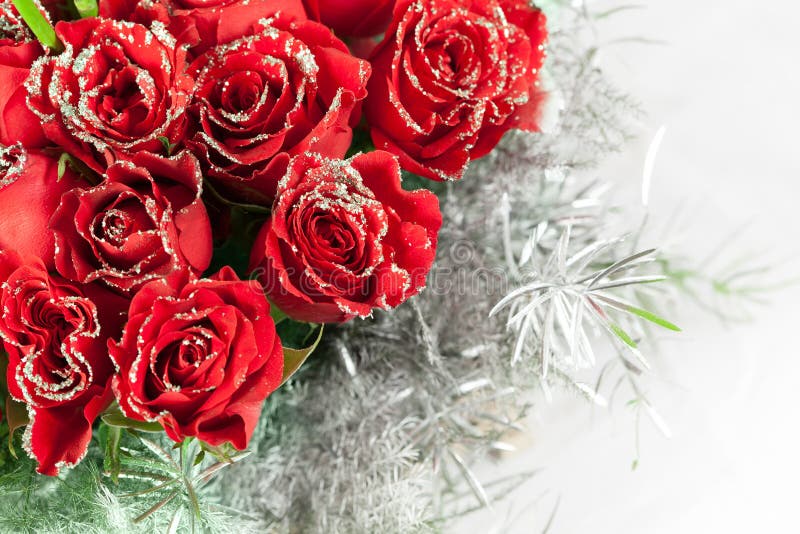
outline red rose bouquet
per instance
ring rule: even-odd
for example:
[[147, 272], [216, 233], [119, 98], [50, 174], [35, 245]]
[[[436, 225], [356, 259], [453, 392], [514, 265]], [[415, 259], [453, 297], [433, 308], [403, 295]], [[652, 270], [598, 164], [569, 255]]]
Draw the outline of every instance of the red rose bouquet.
[[[427, 321], [454, 319], [471, 311], [457, 304], [433, 313], [412, 300], [428, 286], [448, 216], [448, 248], [459, 224], [467, 234], [477, 227], [463, 213], [442, 217], [448, 195], [477, 191], [481, 183], [463, 179], [470, 163], [492, 153], [507, 131], [540, 132], [547, 96], [541, 84], [547, 43], [546, 19], [542, 11], [526, 0], [402, 0], [392, 1], [272, 0], [0, 0], [0, 330], [4, 424], [12, 451], [21, 444], [41, 474], [61, 477], [88, 455], [108, 479], [156, 480], [156, 486], [130, 495], [166, 495], [136, 518], [143, 521], [183, 494], [200, 514], [196, 490], [223, 466], [239, 460], [255, 435], [277, 429], [261, 411], [273, 412], [284, 385], [319, 345], [319, 360], [338, 350], [350, 375], [367, 356], [347, 350], [347, 339], [371, 339], [369, 347], [423, 339], [426, 346], [394, 359], [394, 369], [425, 363], [436, 380], [427, 390], [449, 390], [456, 382], [439, 373], [448, 372], [447, 332], [436, 334]], [[513, 299], [551, 286], [537, 287], [501, 300], [496, 311], [511, 308], [508, 330], [525, 336], [550, 332], [569, 335], [563, 327], [541, 326], [530, 317], [546, 299], [515, 303]], [[581, 302], [624, 340], [627, 335], [607, 320], [603, 306], [628, 306], [603, 295]], [[170, 460], [178, 470], [147, 471], [144, 455]], [[546, 227], [539, 224], [525, 261], [540, 253]], [[569, 279], [572, 267], [596, 265], [560, 257], [559, 272]], [[378, 385], [352, 394], [351, 399], [382, 395]], [[393, 327], [411, 313], [422, 329]], [[539, 349], [542, 377], [549, 373], [548, 349]], [[332, 380], [312, 357], [308, 373]], [[417, 385], [387, 404], [411, 402]], [[193, 468], [207, 465], [205, 457], [221, 462], [196, 475]], [[427, 429], [408, 443], [437, 439]], [[175, 441], [180, 459], [173, 461], [167, 440]], [[557, 318], [577, 312], [564, 306], [556, 308]], [[296, 425], [324, 425], [320, 419], [296, 421]], [[597, 284], [619, 271], [611, 270], [596, 277]], [[497, 344], [502, 336], [491, 335], [483, 341]], [[323, 396], [307, 402], [326, 406]]]
[[[31, 1], [3, 2], [0, 80], [2, 179], [0, 192], [3, 307], [0, 330], [7, 355], [7, 397], [28, 409], [24, 441], [40, 472], [53, 475], [81, 461], [96, 419], [158, 424], [176, 442], [194, 436], [210, 447], [247, 448], [263, 403], [297, 365], [286, 361], [274, 318], [311, 324], [340, 323], [398, 306], [423, 289], [434, 259], [442, 218], [437, 197], [430, 190], [403, 190], [401, 169], [431, 178], [460, 178], [467, 162], [487, 153], [510, 128], [535, 130], [541, 99], [536, 81], [544, 56], [544, 16], [525, 3], [480, 3], [445, 0], [337, 6], [333, 2], [147, 1], [99, 1], [47, 7]], [[364, 37], [382, 32], [389, 29], [368, 60], [355, 57], [338, 35]], [[370, 133], [379, 151], [366, 142], [353, 145], [354, 129]], [[521, 14], [519, 27], [502, 10]], [[249, 265], [236, 260], [250, 255]]]

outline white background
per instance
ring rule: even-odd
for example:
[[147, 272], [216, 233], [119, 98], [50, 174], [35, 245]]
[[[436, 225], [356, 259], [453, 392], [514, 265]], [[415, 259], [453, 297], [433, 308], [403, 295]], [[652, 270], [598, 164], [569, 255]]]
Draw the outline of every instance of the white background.
[[[665, 439], [645, 417], [640, 424], [640, 461], [637, 470], [630, 469], [636, 454], [636, 425], [633, 411], [619, 398], [609, 411], [589, 407], [581, 400], [561, 397], [534, 413], [518, 451], [498, 464], [477, 469], [483, 479], [536, 468], [544, 470], [505, 501], [458, 524], [452, 532], [539, 533], [560, 496], [560, 505], [550, 532], [556, 534], [616, 534], [799, 533], [800, 523], [800, 290], [795, 286], [767, 295], [769, 305], [748, 307], [755, 318], [750, 322], [726, 324], [687, 302], [670, 316], [684, 328], [684, 334], [662, 337], [657, 374], [646, 379], [646, 391], [672, 430], [672, 439]], [[763, 274], [762, 283], [800, 277], [800, 4], [789, 0], [648, 0], [641, 9], [620, 13], [599, 23], [601, 42], [628, 37], [664, 40], [664, 45], [619, 44], [606, 47], [599, 61], [619, 87], [636, 97], [647, 111], [638, 140], [597, 173], [615, 179], [621, 189], [636, 193], [647, 148], [660, 125], [667, 129], [656, 164], [651, 199], [653, 218], [670, 229], [672, 247], [700, 260], [728, 237], [736, 238], [717, 263], [749, 255], [754, 265], [769, 264], [777, 268], [776, 275]], [[687, 206], [679, 228], [671, 215], [681, 206]], [[595, 2], [590, 7], [602, 10], [621, 2]]]

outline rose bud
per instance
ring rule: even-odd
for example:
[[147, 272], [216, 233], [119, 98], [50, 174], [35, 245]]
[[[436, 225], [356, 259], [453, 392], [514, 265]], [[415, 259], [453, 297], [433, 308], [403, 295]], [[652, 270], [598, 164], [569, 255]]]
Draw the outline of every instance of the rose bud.
[[30, 72], [30, 68], [34, 61], [44, 54], [44, 47], [35, 37], [21, 18], [11, 1], [2, 1], [0, 5], [0, 144], [11, 145], [21, 143], [28, 148], [40, 148], [47, 145], [47, 140], [41, 127], [39, 119], [29, 110], [26, 102], [27, 94], [24, 83]]
[[281, 383], [283, 371], [283, 350], [270, 315], [270, 307], [257, 282], [239, 280], [230, 268], [226, 267], [211, 279], [182, 282], [155, 281], [144, 286], [131, 301], [128, 322], [119, 343], [110, 343], [109, 348], [118, 371], [113, 380], [114, 392], [125, 415], [135, 420], [159, 422], [174, 441], [181, 441], [190, 435], [216, 447], [228, 442], [240, 450], [245, 449], [257, 423], [263, 402]]
[[15, 399], [28, 405], [29, 421], [23, 439], [24, 448], [38, 463], [38, 473], [56, 476], [60, 468], [75, 466], [85, 454], [92, 435], [92, 423], [111, 402], [110, 378], [113, 373], [113, 365], [108, 356], [106, 341], [109, 336], [116, 336], [121, 325], [121, 313], [126, 300], [95, 286], [80, 288], [56, 276], [51, 276], [42, 262], [36, 257], [23, 257], [11, 251], [0, 251], [0, 337], [8, 354], [7, 383], [9, 393]]
[[546, 22], [544, 14], [525, 0], [401, 0], [396, 5], [392, 22], [384, 39], [371, 56], [373, 71], [364, 108], [375, 147], [397, 154], [404, 170], [435, 180], [456, 180], [461, 178], [469, 162], [488, 154], [507, 131], [513, 128], [535, 132], [542, 113], [543, 94], [538, 88], [538, 74], [545, 58]]
[[99, 12], [101, 17], [129, 20], [149, 25], [153, 20], [163, 22], [177, 36], [191, 27], [197, 38], [192, 44], [192, 53], [196, 55], [204, 52], [214, 46], [231, 42], [249, 33], [259, 20], [271, 18], [280, 12], [281, 17], [304, 21], [307, 17], [301, 0], [247, 0], [149, 0], [145, 2], [138, 0], [99, 0]]
[[369, 72], [369, 64], [350, 55], [345, 45], [320, 24], [306, 21], [291, 24], [281, 17], [259, 28], [256, 34], [211, 50], [194, 61], [191, 67], [197, 86], [191, 107], [193, 136], [187, 144], [198, 157], [217, 188], [228, 198], [250, 203], [271, 204], [278, 180], [283, 176], [291, 156], [311, 151], [331, 157], [344, 157], [352, 139], [351, 122], [357, 118], [353, 114], [357, 102], [366, 96], [365, 88]]
[[391, 19], [395, 0], [304, 0], [310, 18], [319, 21], [330, 28], [339, 36], [356, 37], [369, 37], [383, 33]]
[[374, 308], [387, 309], [398, 305], [422, 289], [435, 256], [438, 233], [442, 220], [437, 197], [427, 189], [410, 192], [402, 190], [400, 170], [397, 160], [389, 153], [377, 151], [356, 156], [346, 161], [327, 159], [316, 155], [300, 156], [294, 159], [285, 178], [281, 181], [271, 218], [260, 231], [251, 255], [251, 268], [272, 300], [281, 310], [294, 319], [315, 323], [344, 322], [356, 317], [368, 317]]
[[27, 83], [30, 107], [40, 117], [47, 138], [100, 174], [118, 159], [127, 159], [140, 152], [165, 153], [165, 145], [175, 146], [183, 139], [185, 128], [185, 110], [193, 85], [192, 79], [185, 74], [185, 51], [164, 28], [163, 24], [154, 23], [151, 30], [142, 25], [96, 18], [88, 18], [73, 22], [59, 22], [54, 30], [66, 49], [61, 54], [40, 58], [34, 65]]
[[202, 199], [202, 178], [198, 162], [189, 152], [185, 151], [175, 157], [167, 158], [144, 152], [135, 155], [130, 162], [119, 162], [109, 167], [105, 179], [100, 185], [87, 189], [76, 189], [64, 195], [50, 222], [57, 246], [55, 264], [59, 273], [68, 279], [83, 283], [99, 280], [122, 293], [134, 291], [149, 281], [170, 276], [187, 270], [199, 275], [210, 265], [212, 251], [211, 225]]
[[58, 161], [38, 151], [25, 149], [19, 145], [7, 147], [0, 145], [0, 249], [13, 250], [24, 255], [32, 255], [41, 258], [48, 268], [52, 268], [54, 264], [55, 243], [53, 234], [48, 230], [48, 222], [59, 204], [62, 194], [75, 188], [87, 185], [68, 166], [60, 179], [58, 175]]

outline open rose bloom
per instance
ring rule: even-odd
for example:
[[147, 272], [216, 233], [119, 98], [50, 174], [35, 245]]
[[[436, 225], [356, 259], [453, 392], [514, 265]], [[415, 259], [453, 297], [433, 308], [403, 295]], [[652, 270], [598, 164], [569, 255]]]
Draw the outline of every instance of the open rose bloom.
[[26, 429], [15, 435], [43, 474], [54, 475], [82, 460], [98, 427], [162, 429], [174, 441], [198, 440], [213, 455], [228, 447], [244, 451], [259, 424], [265, 400], [289, 378], [312, 348], [285, 333], [302, 327], [314, 334], [326, 323], [371, 321], [423, 292], [435, 262], [442, 217], [439, 198], [431, 190], [405, 186], [408, 173], [433, 180], [460, 179], [469, 162], [489, 153], [507, 130], [537, 131], [544, 96], [538, 85], [545, 54], [545, 16], [524, 0], [402, 0], [398, 1], [268, 0], [100, 0], [96, 2], [22, 2], [0, 1], [0, 359], [6, 379], [0, 392], [9, 427]]

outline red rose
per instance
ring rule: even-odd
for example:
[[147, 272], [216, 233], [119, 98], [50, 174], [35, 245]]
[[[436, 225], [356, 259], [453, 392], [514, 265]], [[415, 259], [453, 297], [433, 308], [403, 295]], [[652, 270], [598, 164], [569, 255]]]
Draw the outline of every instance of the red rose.
[[395, 0], [304, 0], [310, 18], [321, 22], [332, 29], [337, 35], [353, 37], [368, 37], [383, 33], [391, 19]]
[[197, 38], [192, 44], [194, 53], [201, 53], [215, 45], [224, 44], [240, 38], [251, 30], [258, 21], [269, 18], [280, 12], [282, 17], [301, 20], [306, 20], [306, 15], [301, 0], [282, 0], [278, 3], [274, 0], [100, 0], [99, 5], [100, 16], [146, 23], [159, 20], [167, 24], [171, 30], [177, 27], [183, 31], [190, 26], [194, 27]]
[[165, 141], [176, 145], [184, 136], [185, 110], [193, 82], [185, 73], [185, 52], [158, 22], [154, 24], [152, 31], [141, 25], [95, 18], [71, 22], [59, 22], [56, 26], [56, 33], [66, 49], [59, 55], [42, 58], [35, 63], [27, 84], [30, 108], [42, 119], [45, 135], [100, 174], [117, 159], [124, 159], [143, 151], [163, 154]]
[[44, 48], [32, 34], [10, 1], [0, 2], [0, 144], [13, 145], [20, 142], [28, 148], [42, 147], [48, 144], [41, 127], [39, 119], [29, 110], [26, 102], [27, 92], [23, 84], [28, 77], [32, 63], [43, 54]]
[[271, 203], [279, 179], [283, 176], [291, 156], [309, 151], [339, 158], [346, 153], [352, 138], [350, 124], [355, 118], [352, 114], [357, 102], [366, 96], [365, 87], [369, 72], [369, 64], [350, 55], [345, 45], [320, 24], [304, 21], [291, 24], [280, 18], [265, 26], [259, 26], [255, 34], [209, 51], [195, 60], [190, 68], [197, 85], [191, 108], [195, 133], [188, 145], [207, 167], [207, 172], [230, 198], [259, 203]]
[[33, 255], [41, 258], [50, 269], [54, 266], [54, 238], [48, 227], [48, 221], [59, 204], [62, 194], [74, 188], [85, 185], [74, 172], [67, 167], [63, 176], [59, 179], [58, 172], [58, 161], [38, 151], [29, 151], [18, 145], [6, 147], [0, 145], [0, 249], [12, 250], [25, 255]]
[[259, 233], [251, 257], [251, 267], [276, 305], [291, 317], [308, 322], [344, 322], [357, 316], [366, 317], [377, 307], [387, 309], [398, 305], [422, 289], [435, 256], [438, 231], [442, 222], [437, 196], [426, 190], [408, 192], [401, 189], [399, 164], [391, 154], [378, 151], [356, 156], [347, 161], [329, 160], [316, 155], [300, 156], [294, 159], [285, 178], [281, 181], [271, 218]]
[[[140, 3], [140, 0], [98, 0], [98, 16], [102, 18], [121, 20], [129, 20], [133, 21], [136, 19], [135, 14]], [[155, 2], [144, 2], [146, 7]], [[141, 22], [137, 20], [135, 22]]]
[[57, 252], [54, 262], [60, 274], [68, 279], [83, 283], [101, 280], [113, 288], [126, 292], [136, 290], [146, 282], [188, 270], [200, 275], [210, 265], [212, 251], [212, 243], [210, 222], [201, 198], [202, 178], [197, 160], [185, 151], [174, 158], [166, 158], [143, 152], [134, 156], [130, 162], [120, 162], [109, 167], [105, 180], [99, 185], [90, 189], [76, 189], [64, 195], [49, 224], [55, 236]]
[[373, 75], [369, 83], [365, 111], [375, 145], [399, 156], [402, 167], [410, 172], [436, 180], [460, 179], [469, 161], [484, 156], [497, 144], [504, 133], [513, 128], [537, 132], [542, 98], [536, 82], [545, 56], [546, 27], [544, 14], [524, 0], [403, 0], [397, 4], [392, 22], [385, 38], [372, 54]]
[[55, 476], [61, 467], [72, 466], [79, 462], [85, 453], [92, 434], [92, 423], [112, 399], [109, 386], [113, 368], [106, 346], [107, 337], [116, 334], [120, 321], [120, 298], [95, 287], [79, 288], [58, 277], [49, 275], [43, 263], [37, 258], [24, 258], [10, 251], [0, 251], [0, 278], [3, 282], [0, 297], [0, 334], [9, 357], [7, 384], [11, 396], [27, 405], [30, 419], [23, 440], [26, 451], [39, 462], [38, 472]]
[[191, 435], [214, 446], [229, 442], [240, 450], [245, 449], [258, 420], [264, 399], [281, 384], [283, 369], [283, 351], [271, 317], [269, 304], [257, 283], [239, 280], [227, 266], [210, 280], [192, 280], [184, 285], [171, 284], [164, 280], [150, 283], [143, 287], [131, 302], [128, 321], [120, 342], [108, 345], [118, 369], [113, 381], [114, 392], [124, 413], [131, 418], [144, 421], [158, 421], [175, 442]]

